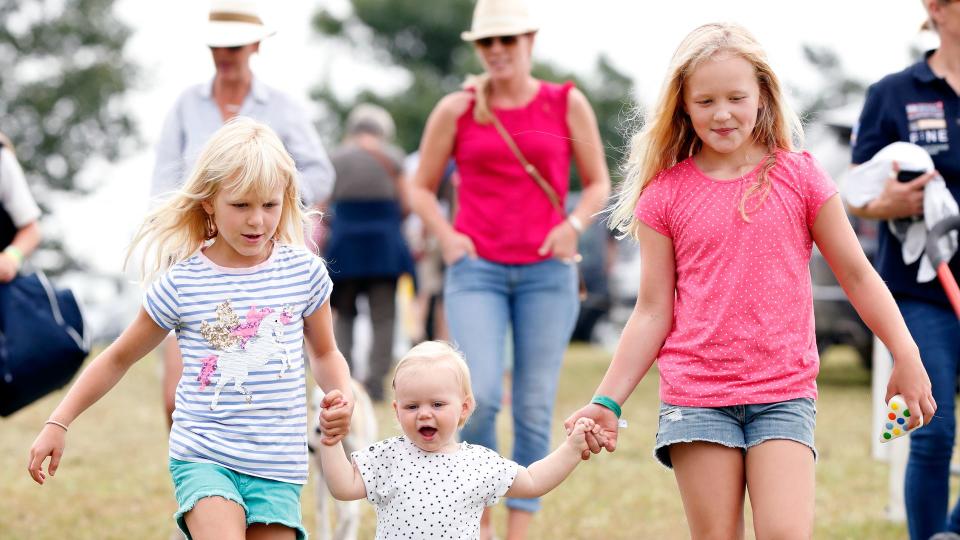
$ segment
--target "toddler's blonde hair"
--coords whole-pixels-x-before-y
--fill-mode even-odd
[[[309,229],[311,212],[305,210],[298,191],[298,173],[294,162],[273,130],[266,125],[245,117],[235,117],[223,125],[204,146],[185,185],[146,217],[127,250],[127,264],[137,246],[142,244],[143,254],[140,265],[141,280],[149,281],[175,264],[191,256],[217,233],[212,221],[201,204],[211,200],[221,191],[233,191],[244,196],[253,195],[266,200],[279,190],[283,192],[281,216],[274,236],[275,241],[295,245],[305,245],[304,229]]]
[[[775,150],[791,150],[802,142],[802,130],[799,118],[789,107],[784,98],[779,80],[769,64],[765,53],[754,37],[743,26],[727,23],[712,23],[695,28],[680,44],[673,57],[657,103],[640,131],[631,138],[629,157],[624,167],[625,177],[611,211],[610,227],[624,234],[636,237],[639,223],[634,214],[641,193],[659,172],[666,170],[701,150],[702,145],[683,106],[686,79],[704,62],[724,53],[742,58],[753,66],[760,91],[760,108],[753,133],[754,140],[767,147],[770,153],[762,163],[756,183],[747,188],[741,200],[739,211],[744,221],[749,221],[748,213],[761,205],[770,188],[769,171],[775,164]],[[758,202],[751,208],[747,208],[747,200],[757,196]]]
[[[438,366],[447,366],[452,369],[457,379],[461,393],[469,407],[468,412],[459,422],[459,427],[463,426],[475,408],[475,400],[473,394],[469,369],[462,354],[449,343],[441,341],[425,341],[415,346],[400,359],[395,369],[391,386],[395,391],[398,377],[403,371],[415,369],[432,369]]]

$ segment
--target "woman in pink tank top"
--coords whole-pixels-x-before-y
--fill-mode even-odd
[[[420,147],[421,157],[411,197],[413,207],[440,241],[447,269],[444,296],[451,335],[470,366],[476,397],[476,410],[461,434],[463,440],[496,449],[495,418],[501,404],[507,329],[512,337],[512,403],[515,437],[513,459],[524,466],[548,454],[553,404],[560,367],[579,309],[575,261],[578,235],[607,200],[610,184],[595,116],[584,95],[570,84],[553,84],[531,76],[531,52],[537,28],[521,0],[478,0],[471,30],[461,36],[474,44],[486,72],[467,84],[468,88],[442,98],[429,117]],[[435,192],[449,158],[454,157],[461,180],[458,189],[458,211],[452,224],[439,213]],[[537,499],[509,499],[509,538],[523,538],[538,503]],[[568,189],[570,159],[574,158],[584,187],[579,203],[567,217],[562,207]],[[485,513],[480,538],[490,538],[489,513]],[[534,167],[546,186],[540,186],[524,165],[524,160]],[[498,121],[507,137],[497,130]],[[514,143],[522,157],[511,149]]]

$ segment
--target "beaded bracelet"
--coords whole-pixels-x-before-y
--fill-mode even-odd
[[[620,405],[616,403],[613,399],[607,396],[597,395],[592,398],[591,403],[597,404],[607,408],[613,412],[619,420],[622,412]]]

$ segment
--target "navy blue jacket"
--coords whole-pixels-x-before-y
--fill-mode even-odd
[[[852,163],[857,164],[868,161],[880,150],[892,142],[905,141],[920,145],[930,154],[938,171],[943,177],[953,196],[960,202],[960,98],[945,80],[937,77],[926,62],[932,52],[927,53],[926,58],[902,71],[887,76],[869,88],[859,122],[853,133]],[[920,261],[910,265],[903,263],[900,241],[891,234],[885,224],[879,227],[878,248],[874,262],[878,271],[895,297],[929,301],[949,307],[949,302],[938,280],[922,284],[915,282]],[[960,277],[960,257],[954,257],[950,265],[954,275]]]

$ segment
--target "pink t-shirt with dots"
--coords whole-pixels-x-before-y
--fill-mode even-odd
[[[772,188],[760,207],[749,213],[750,222],[743,221],[738,208],[745,189],[755,182],[759,167],[741,179],[717,180],[704,175],[690,158],[659,174],[642,192],[635,214],[644,223],[673,241],[676,265],[676,295],[672,328],[658,356],[661,401],[674,405],[711,407],[778,402],[803,397],[815,398],[819,361],[814,330],[811,280],[808,266],[813,242],[811,228],[821,206],[838,191],[829,177],[809,153],[777,152],[775,166],[768,172]]]

